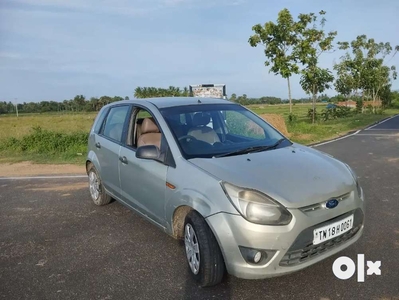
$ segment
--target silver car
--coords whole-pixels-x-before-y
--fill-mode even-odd
[[[191,273],[200,286],[209,286],[220,283],[226,273],[244,279],[259,279],[288,274],[310,266],[348,247],[361,237],[364,226],[364,196],[355,174],[348,165],[322,152],[292,142],[264,120],[243,106],[221,99],[172,97],[121,101],[110,104],[102,108],[95,120],[88,141],[89,150],[86,163],[91,197],[96,205],[104,205],[115,199],[141,215],[176,239],[184,239],[185,254]]]

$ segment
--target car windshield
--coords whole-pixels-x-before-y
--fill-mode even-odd
[[[206,158],[238,155],[252,152],[263,151],[284,147],[293,144],[262,119],[247,109],[237,104],[199,104],[193,105],[179,106],[161,109],[161,112],[176,139],[184,157],[187,159],[194,158]]]

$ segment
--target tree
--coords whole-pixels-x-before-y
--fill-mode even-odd
[[[237,100],[237,95],[234,93],[233,93],[230,98],[231,101],[236,102]]]
[[[373,100],[374,106],[373,104],[374,113],[376,108],[375,103],[377,99],[381,99],[382,93],[387,90],[390,91],[390,84],[391,78],[390,73],[391,69],[388,67],[383,65],[383,60],[379,59],[377,60],[373,60],[368,63],[365,70],[363,80],[363,85],[365,90],[368,95],[370,95]],[[395,81],[397,74],[396,76],[396,71],[394,65],[392,68],[393,73],[392,77]]]
[[[294,20],[289,10],[285,8],[278,13],[277,23],[270,21],[263,26],[259,23],[251,28],[256,33],[249,38],[249,43],[253,48],[260,44],[261,44],[265,47],[264,52],[266,57],[265,66],[271,66],[269,72],[272,72],[276,75],[280,75],[287,80],[288,88],[288,94],[290,106],[290,113],[292,113],[292,104],[290,80],[291,75],[299,73],[299,69],[294,51],[294,47],[298,44],[298,25]]]
[[[141,87],[137,87],[134,91],[134,97],[137,98],[143,98],[143,91]]]
[[[315,109],[316,95],[323,92],[331,87],[331,83],[335,79],[331,72],[327,69],[317,67],[316,69],[309,70],[305,70],[302,75],[300,81],[301,86],[304,91],[309,94],[313,96],[313,104],[312,121],[314,124],[315,118]]]
[[[333,68],[337,71],[337,76],[338,76],[334,84],[336,90],[339,94],[344,95],[347,100],[350,96],[357,88],[355,79],[349,71],[348,69],[347,60],[343,60],[340,64],[335,64]]]
[[[147,87],[138,87],[135,89],[134,96],[136,98],[141,98],[160,97],[185,97],[189,96],[189,90],[186,86],[182,91],[179,87],[170,86],[166,89],[165,88]]]
[[[124,100],[129,100],[129,96],[125,96]]]
[[[391,84],[389,84],[385,86],[381,89],[380,95],[382,103],[382,106],[385,108],[390,107],[393,99],[394,94],[393,93],[391,90]]]
[[[81,95],[76,95],[73,100],[73,104],[75,108],[76,112],[77,111],[83,110],[83,108],[85,104],[85,96]],[[46,110],[47,112],[47,107]]]
[[[324,28],[326,20],[323,16],[327,13],[324,11],[320,11],[318,15],[322,17],[319,23],[320,29],[317,28],[318,18],[316,14],[312,13],[299,15],[299,21],[297,27],[297,31],[300,33],[299,40],[294,49],[294,53],[296,54],[303,66],[300,83],[304,91],[312,96],[313,110],[312,122],[314,123],[315,119],[315,107],[317,94],[325,90],[330,88],[330,84],[334,78],[330,71],[327,69],[323,69],[318,66],[320,55],[333,49],[333,41],[337,35],[337,31],[332,31],[326,34]]]
[[[399,91],[392,91],[391,94],[391,105],[397,108],[399,108]]]
[[[190,93],[188,88],[186,87],[184,87],[182,94],[182,96],[187,97],[189,96],[189,92]]]
[[[396,79],[397,75],[395,66],[386,66],[385,59],[394,50],[392,57],[399,51],[399,46],[392,47],[389,43],[377,43],[374,39],[369,38],[365,35],[361,35],[351,42],[338,42],[339,49],[348,51],[341,58],[341,62],[333,67],[343,74],[350,78],[350,82],[346,82],[346,89],[352,89],[357,96],[360,90],[363,98],[368,97],[372,98],[374,102],[381,97],[382,93],[386,93],[386,89],[390,89],[389,85],[391,81]]]

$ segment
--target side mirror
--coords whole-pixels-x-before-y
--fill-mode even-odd
[[[136,157],[142,159],[155,160],[159,161],[160,159],[160,151],[158,147],[154,145],[146,145],[144,146],[138,147],[136,153]]]

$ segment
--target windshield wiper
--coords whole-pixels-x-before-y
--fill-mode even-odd
[[[273,145],[267,146],[269,148],[266,150],[273,149],[274,149],[278,146],[285,140],[286,140],[286,138],[282,138],[280,139],[275,143]]]
[[[283,138],[281,139],[280,139],[275,143],[271,145],[265,146],[254,146],[242,149],[236,150],[231,152],[220,154],[213,157],[217,158],[220,157],[224,157],[236,155],[251,153],[255,152],[266,151],[275,148],[279,145],[285,140],[287,139]]]

